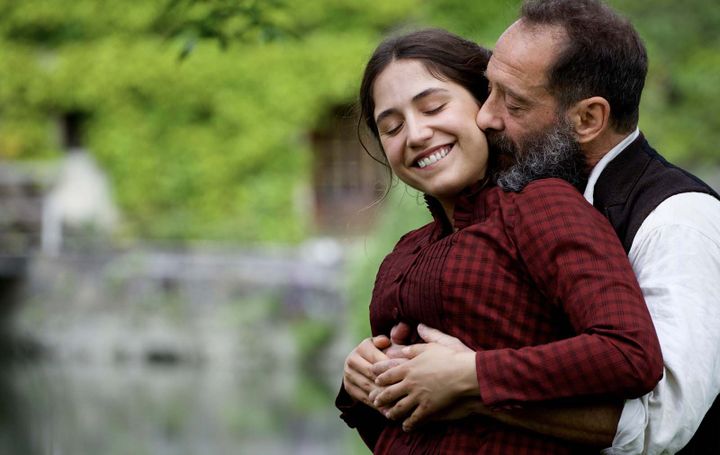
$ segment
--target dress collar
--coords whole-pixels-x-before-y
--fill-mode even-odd
[[[460,192],[454,207],[454,223],[450,223],[440,202],[432,196],[425,194],[424,196],[426,204],[432,215],[436,223],[436,228],[434,232],[434,237],[447,235],[453,232],[455,228],[462,229],[473,223],[477,196],[480,192],[489,187],[489,179],[485,178],[467,187]]]

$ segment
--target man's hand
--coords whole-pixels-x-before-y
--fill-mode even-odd
[[[417,333],[423,343],[435,343],[449,348],[457,352],[469,352],[472,351],[457,338],[446,334],[438,330],[422,324],[417,325]],[[389,359],[408,359],[402,350],[411,342],[411,336],[412,330],[406,323],[400,322],[391,329],[391,341],[392,345],[383,351]],[[377,362],[373,367],[373,372],[378,376],[399,363],[388,360]]]
[[[477,394],[477,384],[474,352],[457,339],[421,324],[418,328],[418,334],[428,344],[418,344],[399,349],[398,352],[390,352],[389,359],[376,363],[371,372],[378,375],[375,383],[381,387],[368,395],[375,407],[384,411],[387,418],[398,420],[410,415],[403,423],[403,428],[408,430],[435,413],[441,411],[460,397],[467,397]],[[453,418],[458,413],[451,413]]]
[[[372,365],[377,362],[383,361],[388,359],[387,355],[381,351],[390,347],[391,343],[389,338],[383,335],[363,340],[347,357],[344,364],[343,385],[345,389],[352,398],[365,404],[374,407],[372,402],[369,398],[369,394],[377,387],[374,382],[377,376],[372,370]]]

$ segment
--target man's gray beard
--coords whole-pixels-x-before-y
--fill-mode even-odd
[[[506,191],[520,191],[529,183],[535,180],[545,178],[559,178],[567,181],[577,188],[582,192],[587,180],[586,161],[579,144],[574,137],[571,125],[566,121],[559,121],[549,128],[531,135],[516,147],[503,133],[489,132],[488,137],[491,147],[497,153],[510,157],[513,161],[508,167],[500,169],[496,175],[496,180],[499,187]]]

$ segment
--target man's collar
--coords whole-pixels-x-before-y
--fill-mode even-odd
[[[591,204],[593,204],[594,198],[594,191],[595,185],[600,175],[607,165],[611,161],[618,155],[630,144],[640,136],[639,128],[637,128],[626,137],[606,154],[601,159],[594,167],[591,172],[588,181],[584,194],[585,199]]]

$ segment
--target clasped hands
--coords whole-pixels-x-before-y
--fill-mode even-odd
[[[417,328],[417,333],[424,343],[404,345],[411,329],[406,323],[400,323],[392,329],[390,338],[381,335],[363,340],[346,358],[343,379],[344,388],[351,397],[379,411],[388,419],[402,421],[403,429],[408,432],[423,422],[434,420],[451,420],[464,417],[477,410],[478,400],[472,400],[478,389],[475,365],[475,353],[456,338],[421,324]]]

